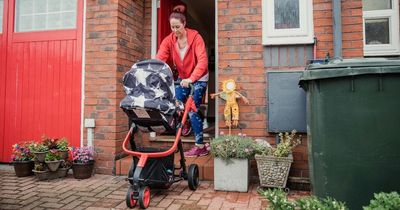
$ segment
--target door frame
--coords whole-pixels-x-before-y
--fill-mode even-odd
[[[151,58],[155,58],[156,57],[157,49],[157,31],[158,29],[157,24],[158,18],[157,13],[157,9],[160,5],[160,0],[151,0],[152,5],[151,14]],[[214,79],[215,88],[214,92],[218,92],[218,65],[219,61],[218,56],[218,6],[218,0],[214,0],[215,8],[215,16],[214,14],[215,20],[214,18],[215,24],[215,47],[214,45],[215,53],[215,81]],[[219,130],[218,121],[219,123],[219,114],[218,110],[219,104],[218,100],[215,100],[215,136],[218,136]]]

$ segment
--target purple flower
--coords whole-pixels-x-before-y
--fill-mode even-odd
[[[72,152],[73,156],[73,161],[77,163],[87,163],[93,160],[93,148],[88,146],[84,146],[84,147],[77,148],[73,148]]]

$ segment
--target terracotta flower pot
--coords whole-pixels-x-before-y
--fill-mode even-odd
[[[86,163],[74,163],[73,162],[72,167],[74,178],[79,179],[86,179],[91,177],[93,171],[94,165],[94,161],[91,161],[91,162],[84,164]]]
[[[15,161],[13,162],[12,163],[17,177],[24,177],[28,176],[33,175],[32,169],[33,171],[34,167],[34,162],[32,161]]]

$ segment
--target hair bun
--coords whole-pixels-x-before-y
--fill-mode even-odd
[[[173,12],[184,13],[185,13],[186,7],[183,5],[178,5],[173,8]]]

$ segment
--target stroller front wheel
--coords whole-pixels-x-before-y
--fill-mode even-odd
[[[141,186],[139,190],[139,195],[138,199],[140,207],[140,208],[144,209],[148,208],[150,201],[151,194],[150,189],[148,186]]]
[[[136,196],[137,192],[136,193],[131,185],[128,189],[126,196],[126,203],[129,208],[133,208],[135,207],[137,203],[137,199],[135,199],[135,194]]]

